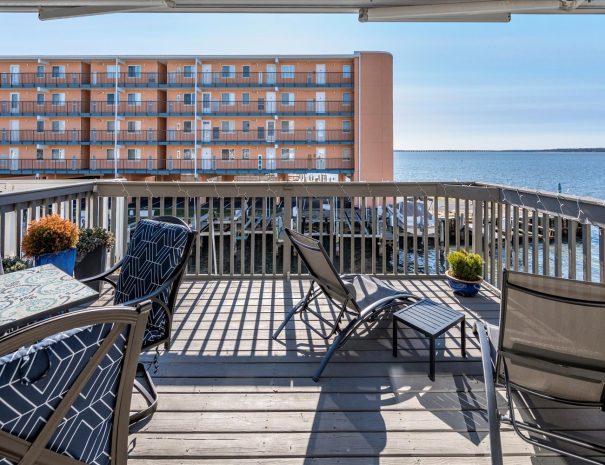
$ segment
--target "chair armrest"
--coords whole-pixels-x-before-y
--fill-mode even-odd
[[[475,328],[479,336],[486,396],[488,418],[490,434],[489,436],[492,465],[502,465],[503,461],[502,456],[502,450],[500,434],[500,419],[498,410],[494,380],[495,376],[494,366],[495,362],[492,358],[491,344],[487,333],[487,329],[482,322],[477,321]]]
[[[98,275],[86,278],[80,279],[80,283],[81,282],[85,284],[92,282],[101,280],[110,284],[116,289],[116,283],[112,280],[107,277],[115,272],[121,267],[123,263],[123,259],[118,262],[112,267]]]

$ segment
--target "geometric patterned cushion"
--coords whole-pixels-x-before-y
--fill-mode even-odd
[[[70,387],[112,328],[113,324],[105,322],[65,333],[60,337],[52,337],[2,358],[4,363],[0,366],[0,429],[30,442],[34,440]],[[127,329],[119,337],[95,369],[91,377],[62,420],[46,446],[48,449],[90,464],[105,465],[109,463],[111,450],[111,437],[116,396],[127,335]],[[6,459],[0,458],[0,464],[11,463]]]
[[[124,259],[118,279],[114,296],[114,303],[119,304],[135,299],[139,299],[152,292],[164,283],[181,261],[183,256],[189,232],[187,228],[180,225],[146,219],[139,221],[131,237]],[[168,338],[167,317],[165,313],[158,304],[154,304],[149,314],[148,321],[143,340],[143,349],[156,341]],[[169,289],[157,297],[164,303],[168,303]]]

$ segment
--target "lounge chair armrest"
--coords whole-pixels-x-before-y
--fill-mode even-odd
[[[503,461],[500,433],[500,419],[498,410],[494,380],[494,362],[492,359],[492,352],[486,328],[483,323],[478,321],[476,324],[476,330],[479,336],[481,352],[483,373],[485,386],[490,436],[490,446],[492,465],[502,465]]]

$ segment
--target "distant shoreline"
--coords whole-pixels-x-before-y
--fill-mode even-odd
[[[504,149],[500,150],[488,149],[485,150],[481,149],[471,149],[467,150],[463,149],[445,149],[441,150],[433,149],[420,149],[416,150],[408,149],[394,149],[394,152],[447,152],[458,153],[460,152],[469,153],[501,152],[521,152],[526,153],[549,152],[605,152],[605,148],[556,148],[554,149]]]

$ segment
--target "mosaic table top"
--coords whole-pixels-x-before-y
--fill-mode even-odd
[[[0,335],[16,328],[51,315],[60,313],[73,307],[95,300],[98,296],[97,292],[50,264],[2,275],[0,275]]]

